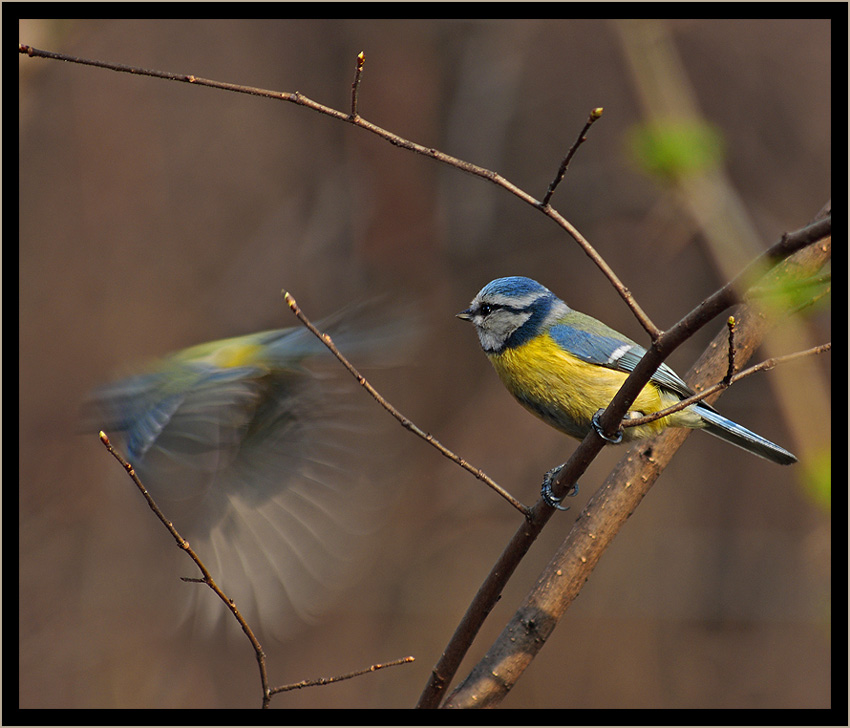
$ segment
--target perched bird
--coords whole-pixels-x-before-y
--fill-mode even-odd
[[[367,401],[351,378],[334,375],[343,371],[327,349],[307,328],[299,327],[257,333],[195,346],[151,363],[139,373],[95,391],[85,419],[115,438],[151,495],[204,562],[225,593],[234,600],[253,627],[278,636],[289,636],[297,624],[313,620],[343,586],[361,548],[364,535],[374,528],[379,499],[373,489],[375,473],[362,472],[369,448],[359,403]],[[338,319],[319,323],[344,353],[365,352],[374,360],[382,351],[394,351],[394,326],[377,326],[367,331],[346,329]],[[226,617],[226,607],[207,589],[189,585],[191,615],[207,626]]]
[[[530,278],[514,276],[493,280],[477,294],[469,308],[456,315],[474,324],[482,347],[503,383],[520,404],[551,426],[577,439],[583,439],[592,427],[608,441],[595,420],[607,406],[646,351],[643,347],[592,317],[572,309],[545,287]],[[670,426],[701,429],[759,456],[780,464],[791,464],[798,460],[793,454],[719,414],[713,407],[702,401],[685,409],[647,424],[623,429],[614,442],[650,437]],[[670,367],[662,363],[636,399],[628,416],[636,417],[657,412],[695,394]],[[543,495],[554,508],[559,502],[544,483]]]

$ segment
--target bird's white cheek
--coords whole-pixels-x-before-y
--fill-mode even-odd
[[[482,348],[486,351],[495,351],[501,348],[505,339],[491,331],[482,327],[478,327],[477,331]]]

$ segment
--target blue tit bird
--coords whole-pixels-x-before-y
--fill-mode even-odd
[[[577,439],[583,439],[592,427],[607,440],[596,423],[596,418],[608,405],[646,351],[642,346],[592,317],[574,310],[539,283],[526,277],[513,276],[493,280],[477,294],[469,308],[456,315],[474,324],[482,347],[503,383],[520,404],[554,428]],[[647,424],[623,429],[621,440],[627,441],[654,436],[669,426],[700,429],[772,462],[786,465],[798,461],[792,453],[720,415],[712,406],[702,401],[685,409]],[[633,417],[657,412],[695,394],[669,366],[662,363],[633,403]],[[557,501],[548,490],[547,502],[556,507]]]
[[[358,403],[366,400],[347,376],[333,377],[342,370],[322,342],[301,326],[257,333],[194,346],[147,365],[142,372],[95,391],[86,420],[116,439],[147,489],[255,629],[280,637],[290,636],[300,623],[313,621],[355,574],[358,555],[363,556],[363,537],[375,529],[380,500],[373,483],[374,473],[363,473],[365,415]],[[320,323],[345,353],[396,351],[394,327],[383,325],[362,332],[343,328],[338,320]],[[209,590],[192,588],[189,614],[207,628],[226,617],[226,610]]]

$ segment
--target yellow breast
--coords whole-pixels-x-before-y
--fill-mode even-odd
[[[583,438],[588,432],[592,416],[608,405],[627,377],[626,373],[605,367],[587,363],[565,351],[547,333],[533,339],[519,347],[505,349],[502,353],[487,355],[503,383],[521,404],[552,426],[574,437]],[[655,412],[678,398],[663,395],[656,386],[650,383],[641,392],[631,409],[645,413]],[[661,420],[642,428],[627,428],[626,439],[650,436],[670,423]]]

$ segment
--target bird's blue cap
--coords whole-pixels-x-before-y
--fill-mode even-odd
[[[496,279],[487,284],[481,291],[480,294],[499,295],[511,297],[518,296],[523,296],[532,293],[537,293],[549,290],[536,281],[527,277],[519,276],[511,276]]]

